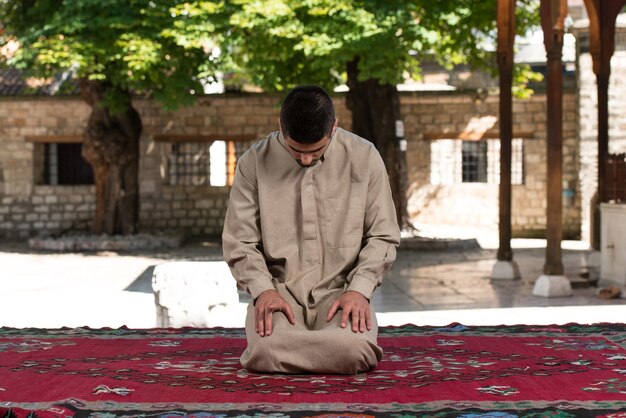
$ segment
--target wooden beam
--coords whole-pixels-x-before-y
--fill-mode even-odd
[[[606,167],[608,159],[608,145],[609,141],[608,128],[608,89],[611,69],[610,61],[615,49],[615,25],[617,16],[626,3],[626,0],[584,0],[589,18],[589,46],[593,64],[593,70],[597,78],[598,112],[598,152],[597,183],[597,197],[593,203],[591,224],[591,244],[593,248],[599,249],[600,241],[600,217],[599,204],[607,201],[606,182]]]
[[[232,186],[234,180],[237,160],[236,155],[235,144],[231,141],[227,143],[227,185]]]
[[[498,34],[497,51],[497,58],[499,74],[499,118],[500,140],[500,172],[499,195],[499,246],[496,258],[501,261],[510,261],[514,258],[510,243],[512,234],[511,221],[511,207],[512,203],[511,184],[512,142],[512,88],[515,27],[515,0],[498,0],[497,19]]]
[[[474,141],[488,139],[500,139],[501,137],[500,132],[496,131],[497,132],[462,131],[464,132],[452,132],[448,133],[434,132],[428,132],[423,134],[423,139],[428,141],[444,139],[457,139],[469,141]],[[531,131],[520,131],[512,133],[511,138],[531,139],[535,137],[535,133]]]
[[[24,137],[24,140],[28,142],[39,143],[83,143],[83,135],[29,135]]]
[[[593,59],[593,70],[596,75],[610,76],[610,60],[614,52],[615,46],[615,24],[617,16],[626,4],[626,0],[584,0],[589,20],[589,43],[590,53]]]
[[[567,14],[567,0],[541,0],[540,6],[541,20],[547,57],[547,174],[546,182],[547,196],[546,237],[547,241],[544,274],[550,276],[560,276],[564,275],[561,246],[562,236],[562,188],[563,166],[562,127],[562,96],[563,92],[562,81],[563,76],[562,57],[562,52],[564,32],[564,21]]]
[[[225,141],[231,141],[240,142],[253,141],[259,139],[259,137],[255,135],[247,134],[232,135],[224,134],[196,135],[174,134],[165,134],[163,135],[154,135],[153,139],[158,142],[202,142]]]
[[[588,12],[590,25],[589,30],[590,47],[593,63],[593,70],[597,78],[598,108],[598,194],[600,202],[605,202],[607,198],[605,188],[605,173],[608,156],[608,144],[609,140],[608,131],[608,88],[611,69],[610,61],[615,49],[615,25],[617,16],[625,4],[626,0],[603,1],[599,0],[584,0]]]

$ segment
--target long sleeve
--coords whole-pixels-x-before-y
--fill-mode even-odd
[[[384,273],[390,268],[396,257],[396,248],[400,242],[400,234],[397,222],[395,209],[388,179],[384,164],[378,152],[372,150],[370,161],[371,167],[368,185],[364,224],[364,245],[359,254],[356,266],[348,276],[349,285],[347,290],[357,291],[370,300],[374,291],[382,282]]]
[[[256,172],[245,165],[246,158],[241,158],[238,163],[229,199],[222,238],[224,259],[228,264],[234,277],[237,281],[239,288],[248,292],[255,299],[264,291],[273,289],[272,276],[268,270],[263,252],[262,238],[259,215],[259,201]]]

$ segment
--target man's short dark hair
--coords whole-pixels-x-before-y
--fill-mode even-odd
[[[335,114],[332,100],[328,93],[321,87],[314,85],[303,85],[293,88],[285,98],[281,107],[280,118],[281,128],[284,135],[299,143],[306,144],[314,143],[320,141],[323,137],[331,134],[335,119]]]

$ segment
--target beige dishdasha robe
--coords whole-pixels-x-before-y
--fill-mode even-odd
[[[372,313],[373,329],[364,333],[353,332],[350,325],[340,328],[341,311],[337,313],[330,323],[325,322],[331,304],[346,290],[356,291],[369,299],[395,259],[400,237],[388,179],[383,161],[371,142],[338,127],[322,159],[310,167],[301,167],[288,151],[281,133],[274,132],[253,146],[239,159],[230,197],[223,233],[224,256],[240,288],[249,292],[254,300],[264,291],[275,289],[288,301],[295,315],[296,325],[290,324],[282,312],[273,313],[273,334],[261,338],[255,331],[254,306],[250,304],[246,321],[247,347],[241,358],[242,366],[251,371],[294,373],[353,373],[374,369],[383,354],[377,343],[377,328],[373,309]]]

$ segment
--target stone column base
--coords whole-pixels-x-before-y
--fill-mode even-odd
[[[492,280],[513,280],[520,279],[521,275],[520,274],[519,268],[516,262],[512,261],[498,260],[495,264],[492,270],[491,277]]]
[[[541,275],[535,283],[532,294],[535,296],[548,297],[567,297],[572,296],[572,290],[570,281],[565,276],[559,275]]]

